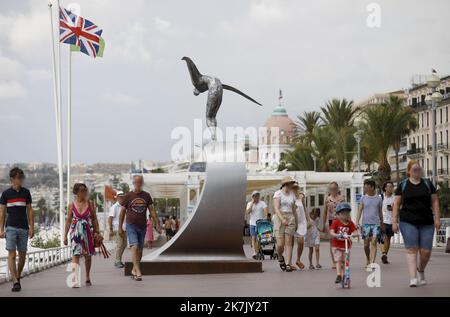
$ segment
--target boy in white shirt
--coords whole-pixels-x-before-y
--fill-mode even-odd
[[[383,221],[385,229],[384,235],[384,239],[382,247],[382,255],[381,259],[384,265],[389,263],[387,256],[390,247],[390,243],[391,239],[394,234],[392,227],[392,216],[393,208],[395,197],[393,194],[394,190],[394,185],[392,181],[388,181],[383,185],[383,190],[384,194],[382,206],[383,217]]]

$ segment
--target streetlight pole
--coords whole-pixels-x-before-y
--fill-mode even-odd
[[[443,98],[442,94],[438,91],[437,87],[438,87],[440,83],[440,79],[434,70],[433,72],[427,79],[427,85],[432,91],[431,95],[429,95],[425,98],[425,102],[429,107],[431,104],[432,128],[432,181],[435,186],[437,183],[437,165],[436,142],[437,144],[436,135],[436,109],[439,103]]]
[[[355,133],[355,135],[354,136],[357,143],[357,158],[358,168],[358,172],[361,172],[361,166],[360,162],[361,162],[360,158],[361,152],[360,148],[361,136],[360,137],[359,133]]]
[[[314,155],[312,155],[314,167],[314,172],[316,172],[316,156]]]
[[[311,147],[313,151],[311,155],[311,156],[313,159],[314,172],[316,172],[316,162],[317,156],[315,155],[316,149],[316,145],[314,141],[311,142]]]
[[[437,108],[436,102],[432,96],[432,104],[431,108],[432,114],[432,181],[435,186],[437,183],[437,171],[436,144],[436,106]],[[436,92],[436,88],[433,88],[433,94]]]

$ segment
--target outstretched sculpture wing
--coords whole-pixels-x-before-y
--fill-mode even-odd
[[[229,90],[241,95],[242,96],[259,105],[261,106],[263,105],[256,101],[252,98],[239,90],[233,87],[228,85],[222,84],[223,89]]]

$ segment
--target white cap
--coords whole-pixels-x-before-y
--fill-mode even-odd
[[[251,196],[253,197],[254,196],[258,194],[260,195],[260,192],[255,190],[256,191],[253,191]]]

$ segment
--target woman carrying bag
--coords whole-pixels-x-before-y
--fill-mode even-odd
[[[70,240],[72,259],[72,263],[79,267],[80,257],[85,257],[85,271],[86,275],[85,286],[91,286],[90,273],[92,258],[91,258],[95,253],[95,247],[99,247],[103,250],[104,247],[102,242],[103,238],[100,234],[98,221],[96,213],[95,205],[88,200],[88,190],[86,185],[82,183],[76,183],[73,188],[73,193],[76,197],[74,201],[68,205],[67,217],[65,229],[64,244],[68,246],[68,238],[67,238],[70,228]],[[73,284],[74,289],[75,288],[79,287],[79,281]]]

